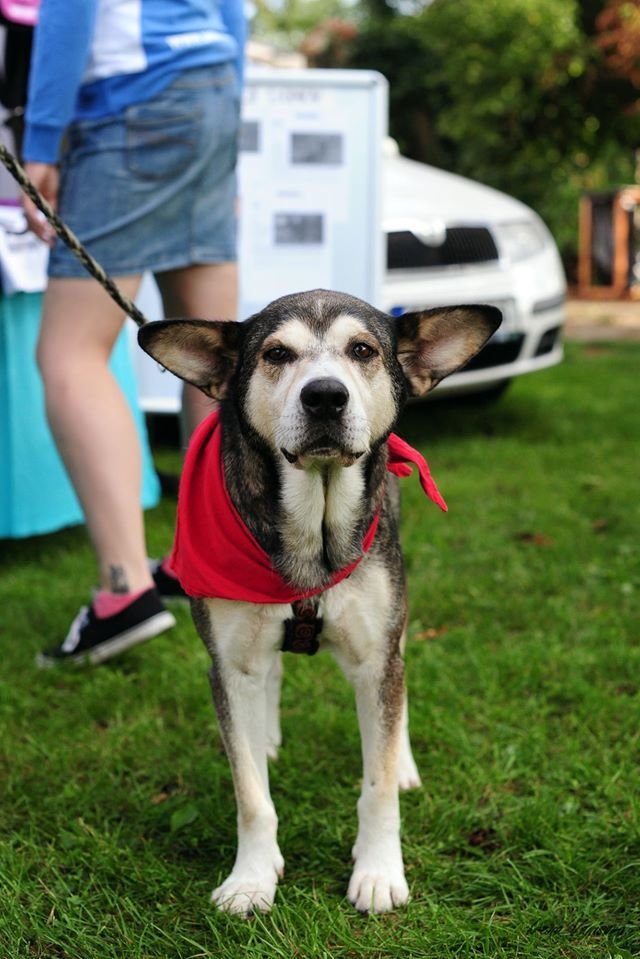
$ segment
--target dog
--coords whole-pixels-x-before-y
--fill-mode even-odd
[[[348,900],[361,912],[386,912],[409,899],[401,851],[398,791],[421,785],[409,740],[403,658],[407,620],[405,580],[398,530],[399,487],[389,468],[397,452],[392,431],[407,397],[422,396],[475,355],[500,325],[500,311],[490,306],[445,307],[391,317],[351,295],[315,290],[281,297],[242,323],[196,320],[163,320],[140,328],[140,346],[163,366],[219,402],[219,408],[194,434],[181,480],[176,537],[172,563],[191,601],[194,624],[212,657],[210,679],[220,730],[233,775],[238,817],[238,851],[230,875],[211,895],[219,909],[244,915],[270,909],[285,865],[277,842],[277,815],[269,792],[268,759],[276,757],[281,738],[278,715],[282,649],[313,654],[318,647],[332,652],[355,690],[364,761]],[[423,486],[439,501],[427,472],[422,470]],[[411,448],[401,442],[401,458]]]

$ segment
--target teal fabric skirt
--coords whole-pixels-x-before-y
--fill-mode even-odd
[[[47,424],[42,382],[34,359],[41,315],[42,293],[17,293],[11,296],[0,296],[0,538],[15,538],[47,533],[66,526],[84,523],[83,513],[59,456]],[[138,405],[135,382],[126,330],[124,329],[113,350],[110,366],[130,404],[137,425],[143,456],[143,479],[140,502],[144,508],[155,506],[160,499],[160,490],[152,459],[143,415]]]

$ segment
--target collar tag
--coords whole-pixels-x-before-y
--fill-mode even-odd
[[[310,655],[314,655],[319,649],[319,637],[322,631],[323,621],[317,614],[319,604],[315,598],[295,601],[292,605],[293,617],[284,621],[284,638],[281,651]]]

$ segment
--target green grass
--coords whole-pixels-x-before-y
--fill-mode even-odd
[[[564,366],[518,381],[496,406],[467,403],[414,405],[405,416],[400,432],[425,451],[451,511],[445,517],[422,496],[415,479],[403,481],[404,532],[413,618],[407,653],[412,739],[425,787],[402,797],[405,861],[413,899],[407,908],[383,917],[361,917],[345,901],[359,777],[359,746],[351,693],[328,657],[287,657],[283,710],[285,744],[271,777],[287,871],[271,915],[244,921],[217,914],[207,895],[233,864],[235,816],[230,777],[215,725],[206,676],[207,658],[184,611],[176,630],[98,669],[38,673],[32,665],[36,650],[60,639],[95,575],[93,559],[80,529],[1,546],[0,597],[3,666],[0,693],[0,958],[115,959],[400,957],[520,959],[627,959],[640,953],[640,835],[638,830],[640,625],[639,346],[618,344],[604,347],[571,346]],[[149,551],[160,554],[170,543],[174,506],[167,501],[148,516]],[[159,450],[162,466],[178,464],[177,452]]]

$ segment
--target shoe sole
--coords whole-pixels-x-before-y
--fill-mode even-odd
[[[100,645],[77,654],[58,659],[49,658],[40,653],[36,656],[36,663],[39,668],[51,668],[61,664],[69,662],[78,665],[89,662],[94,665],[98,665],[136,645],[154,637],[174,626],[177,622],[170,612],[165,610],[113,638],[100,644]]]

